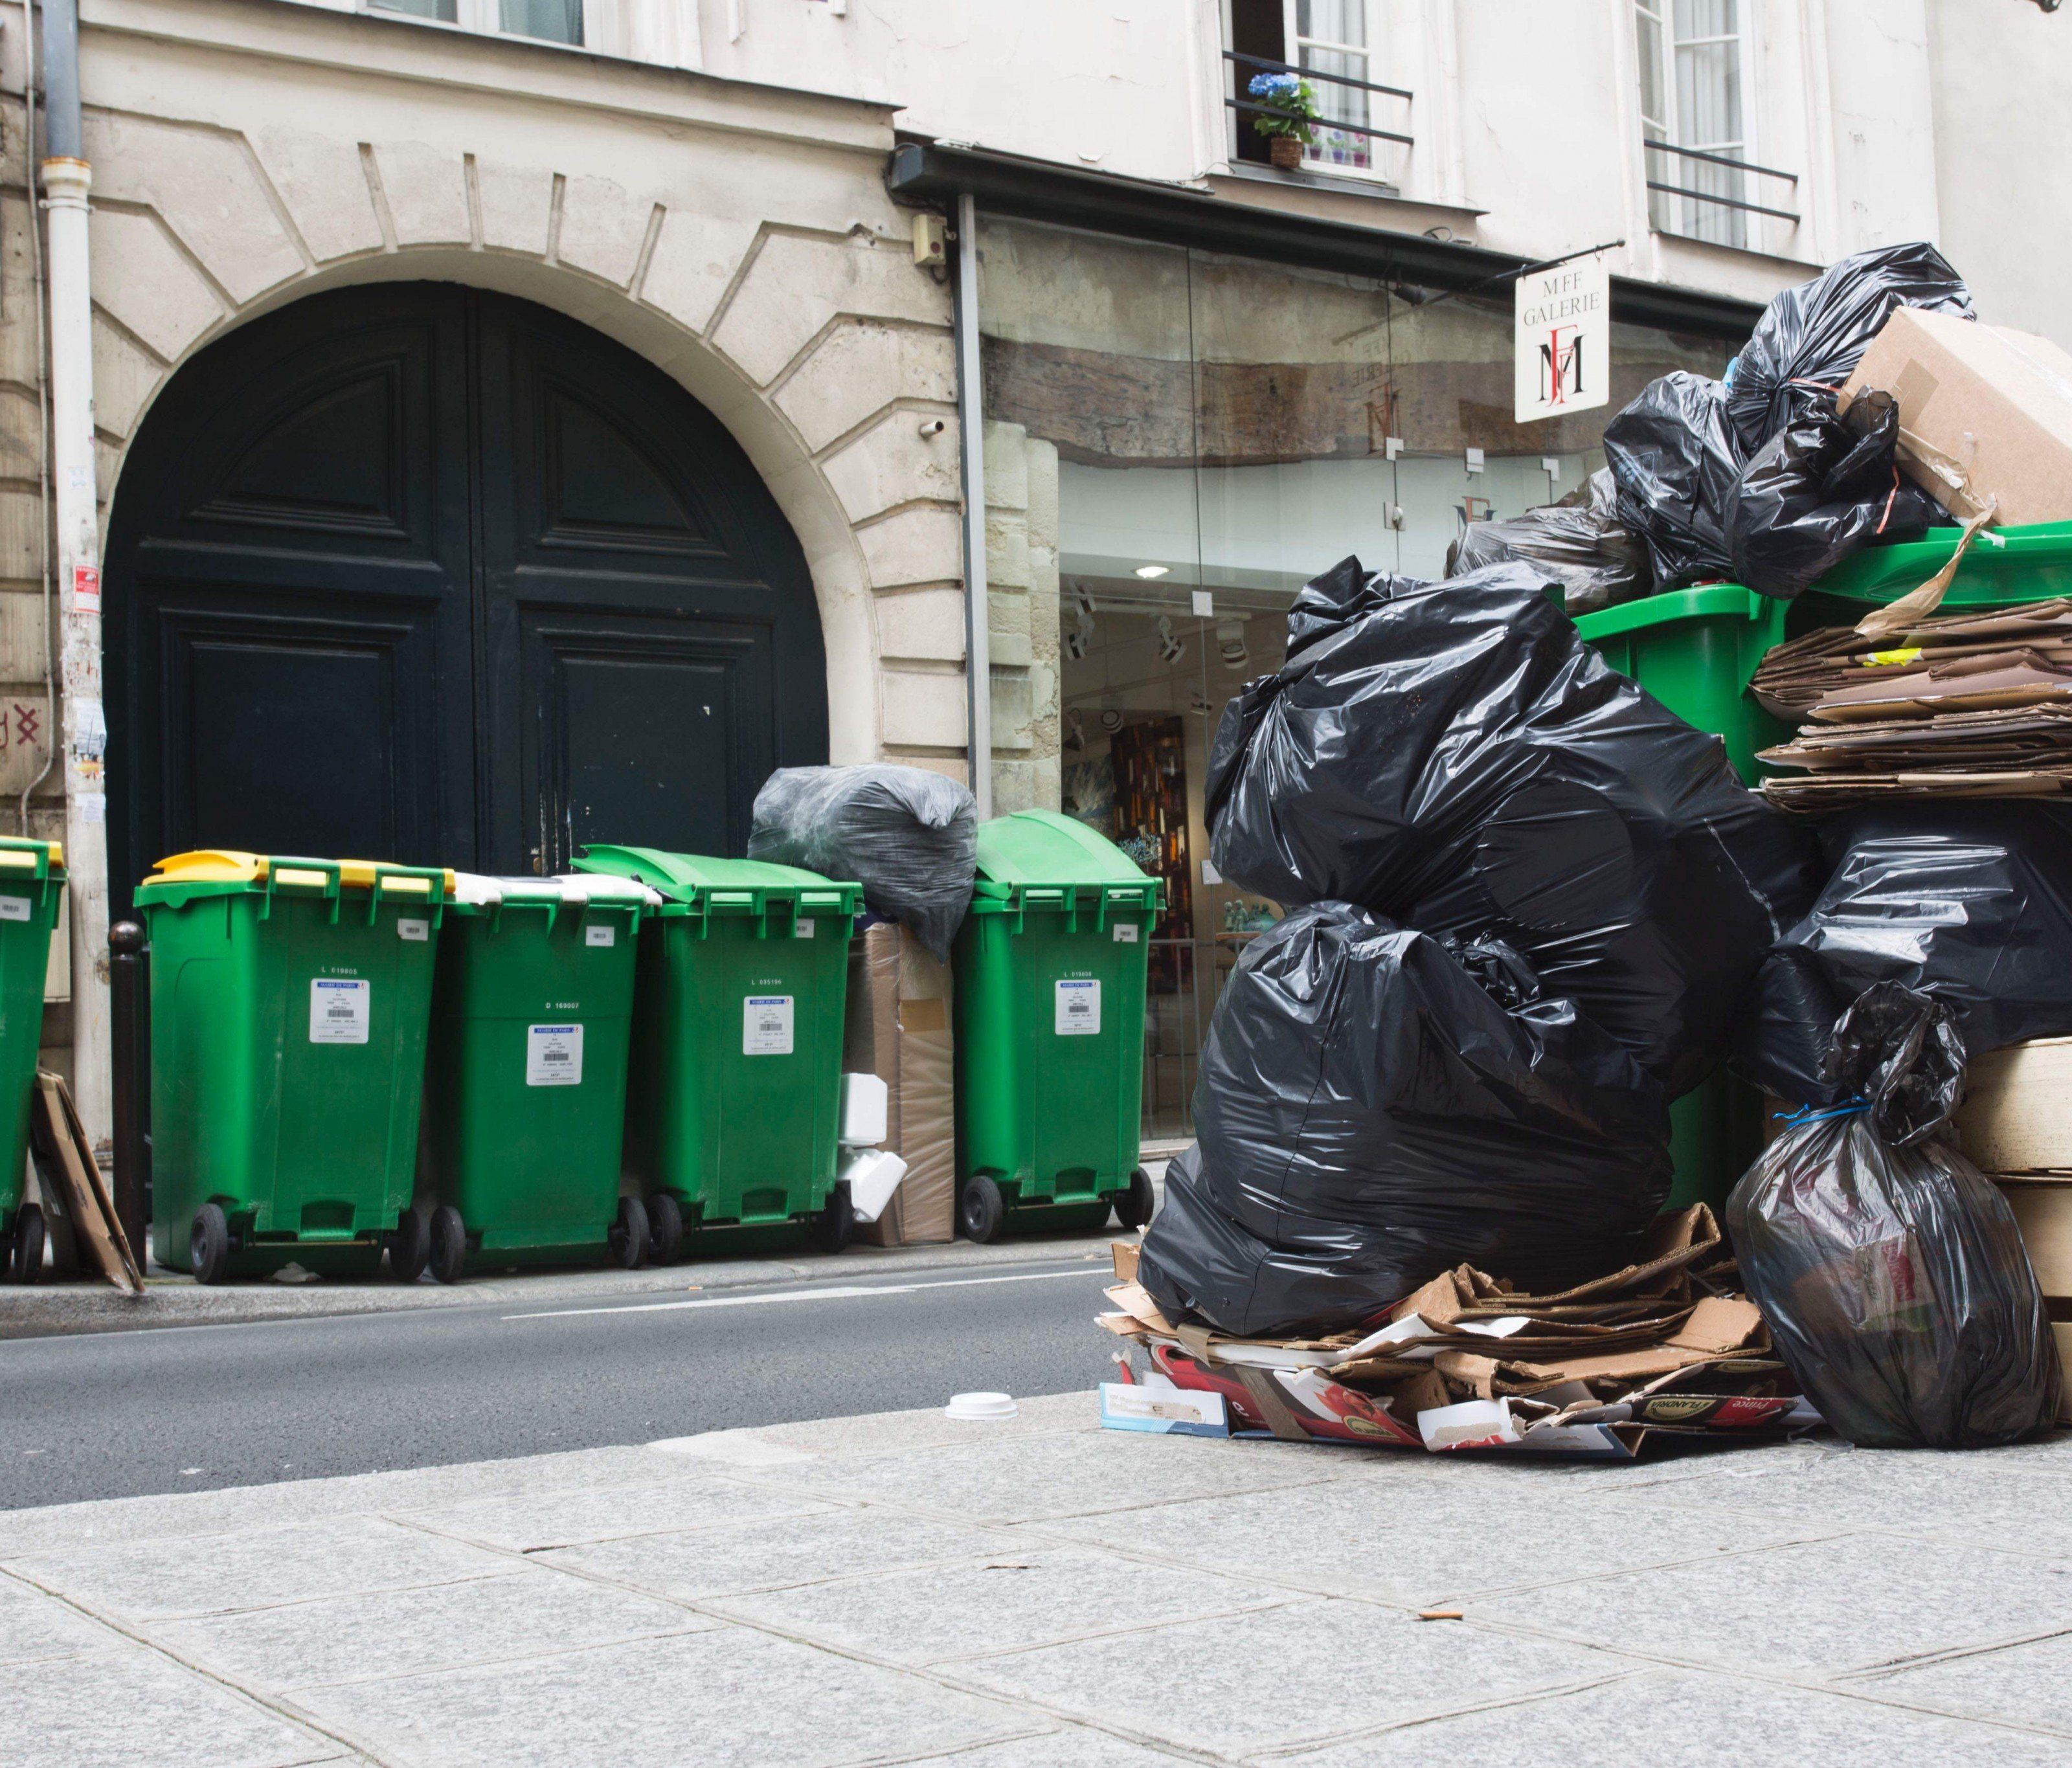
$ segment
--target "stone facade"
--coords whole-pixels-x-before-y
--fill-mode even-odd
[[[837,763],[898,756],[963,776],[966,725],[958,442],[950,289],[912,260],[910,217],[886,197],[882,173],[892,143],[889,106],[767,88],[383,18],[254,0],[92,0],[83,22],[81,80],[94,184],[92,236],[98,480],[104,534],[129,446],[159,390],[199,348],[249,319],[323,289],[384,280],[453,280],[540,302],[614,337],[676,379],[725,423],[756,465],[798,534],[812,573],[827,648],[831,751]],[[43,730],[36,350],[23,142],[22,35],[10,12],[0,34],[6,155],[0,191],[0,693]],[[23,753],[10,713],[0,792],[21,792],[43,764],[40,746]]]

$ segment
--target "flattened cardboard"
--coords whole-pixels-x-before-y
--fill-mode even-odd
[[[38,1070],[31,1117],[31,1138],[40,1173],[54,1186],[72,1230],[77,1252],[113,1286],[134,1296],[143,1294],[143,1281],[64,1079],[51,1071]]]
[[[1967,1074],[1965,1099],[1953,1120],[1966,1153],[1981,1170],[1995,1176],[2072,1169],[2072,1117],[2064,1103],[2072,1094],[2072,1038],[2050,1038],[2016,1045],[1983,1054],[1972,1063]]]
[[[857,1226],[858,1236],[879,1245],[940,1243],[954,1239],[956,1189],[953,1044],[949,1008],[951,973],[906,929],[887,922],[869,927],[851,942],[844,1051],[845,1071],[874,1074],[885,1083],[888,1092],[886,1148],[906,1161],[908,1171],[877,1222]]]

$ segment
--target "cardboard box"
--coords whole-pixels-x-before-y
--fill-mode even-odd
[[[1966,1097],[1953,1119],[1964,1152],[1981,1170],[1994,1175],[2072,1171],[2072,1038],[2037,1040],[1988,1052],[1975,1059],[1967,1071]]]
[[[879,923],[864,931],[851,944],[844,1059],[845,1071],[876,1075],[888,1088],[886,1147],[906,1161],[908,1172],[877,1221],[858,1227],[859,1237],[882,1246],[942,1242],[954,1239],[956,1190],[954,1071],[950,966],[935,959],[915,936],[894,923]]]
[[[1904,306],[1895,310],[1873,340],[1840,397],[1842,409],[1861,391],[1881,388],[1897,401],[1901,430],[1901,458],[1903,469],[1955,516],[1968,519],[1996,499],[1996,523],[2005,526],[2072,520],[2072,355],[2040,336]]]

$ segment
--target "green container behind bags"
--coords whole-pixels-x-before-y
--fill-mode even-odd
[[[225,1275],[263,1273],[293,1260],[316,1271],[372,1270],[412,1202],[429,1013],[438,931],[453,879],[446,870],[202,850],[163,860],[135,894],[150,939],[154,1216],[151,1247],[158,1262],[213,1281]]]
[[[836,1168],[849,943],[861,887],[790,867],[622,846],[590,845],[575,861],[578,871],[635,878],[665,898],[642,922],[626,1125],[626,1166],[644,1186],[648,1218],[668,1224],[656,1231],[656,1256],[667,1258],[673,1214],[680,1214],[684,1232],[743,1248],[796,1239],[801,1227],[816,1230],[826,1244],[843,1244],[851,1223],[845,1195],[837,1193]]]
[[[1149,941],[1163,886],[1086,824],[1053,812],[1024,811],[981,824],[977,833],[977,884],[954,952],[959,1228],[970,1239],[989,1241],[1005,1226],[1098,1228],[1114,1207],[1128,1227],[1149,1219],[1151,1186],[1137,1166]]]
[[[620,1198],[621,1156],[639,923],[652,892],[620,878],[490,880],[461,876],[442,932],[433,1006],[426,1105],[430,1178],[436,1199],[426,1250],[434,1276],[451,1282],[469,1263],[491,1265],[553,1262],[604,1255],[635,1265],[647,1250],[647,1217],[639,1199]]]
[[[62,849],[57,843],[0,837],[0,1151],[7,1165],[0,1170],[0,1270],[32,1277],[29,1260],[40,1268],[43,1243],[40,1211],[33,1207],[27,1218],[23,1213],[33,1089],[39,1054],[51,940],[66,886]]]
[[[1955,614],[2072,595],[2072,522],[1984,528],[1966,553],[1941,601],[1938,614]],[[1819,627],[1854,624],[1871,607],[1891,603],[1934,576],[1947,564],[1961,538],[1961,528],[1934,527],[1916,541],[1865,548],[1821,578],[1791,605],[1790,629],[1794,636]]]
[[[1745,783],[1753,786],[1760,777],[1757,751],[1788,739],[1791,728],[1762,708],[1745,690],[1765,653],[1783,639],[1787,604],[1733,584],[1712,584],[1643,598],[1577,619],[1577,629],[1603,656],[1687,722],[1723,738],[1729,759]],[[1761,1099],[1757,1091],[1722,1069],[1670,1108],[1672,1184],[1666,1210],[1675,1211],[1701,1200],[1716,1211],[1761,1149]]]

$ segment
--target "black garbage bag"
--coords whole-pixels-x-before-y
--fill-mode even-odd
[[[1224,711],[1210,755],[1205,801],[1214,864],[1234,884],[1285,905],[1346,900],[1421,931],[1500,938],[1521,952],[1549,993],[1566,997],[1626,1046],[1675,1097],[1697,1083],[1725,1049],[1731,1018],[1767,949],[1803,914],[1818,888],[1811,835],[1741,786],[1717,738],[1695,730],[1605,662],[1547,595],[1548,577],[1535,567],[1506,563],[1437,584],[1367,574],[1350,558],[1305,588],[1297,606],[1304,627],[1281,672],[1252,683]]]
[[[1679,370],[1652,382],[1605,427],[1603,446],[1617,487],[1616,516],[1647,549],[1655,593],[1707,580],[1728,578],[1733,570],[1724,529],[1727,506],[1745,460],[1728,422],[1722,383]]]
[[[1827,822],[1820,837],[1833,873],[1809,911],[1764,961],[1752,1008],[1736,1031],[1733,1063],[1747,1079],[1791,1104],[1839,1102],[1819,1073],[1827,1030],[1843,1009],[1875,984],[1888,981],[1933,993],[1951,1006],[1971,1055],[2037,1038],[2072,1035],[2072,815],[2045,804],[1983,800],[1868,806]]]
[[[939,959],[947,960],[971,898],[976,872],[976,803],[965,786],[926,769],[888,764],[778,769],[765,782],[755,799],[747,856],[861,883],[868,909],[908,927]]]
[[[1664,1096],[1625,1050],[1563,1000],[1546,997],[1523,960],[1496,940],[1456,944],[1404,929],[1344,903],[1320,903],[1297,910],[1248,945],[1217,1005],[1195,1091],[1196,1150],[1168,1168],[1165,1201],[1142,1243],[1137,1277],[1170,1318],[1194,1317],[1235,1334],[1275,1336],[1356,1329],[1431,1278],[1465,1260],[1543,1293],[1621,1264],[1665,1199],[1670,1178]]]
[[[1818,277],[1774,296],[1728,372],[1726,401],[1729,420],[1741,454],[1750,456],[1795,420],[1799,412],[1841,388],[1892,311],[1902,305],[1975,318],[1966,285],[1935,248],[1922,241],[1869,249],[1836,262]]]
[[[1510,560],[1539,565],[1561,582],[1564,608],[1572,615],[1597,611],[1649,594],[1652,581],[1644,545],[1618,524],[1616,514],[1616,486],[1609,469],[1598,469],[1580,490],[1551,504],[1532,508],[1515,517],[1472,521],[1448,550],[1445,574],[1449,578]]]
[[[2046,1306],[2006,1199],[1957,1149],[1946,1121],[1961,1096],[1964,1047],[1947,1004],[1889,981],[1865,990],[1834,1028],[1827,1078],[1851,1102],[1790,1125],[1739,1182],[1727,1203],[1727,1225],[1749,1292],[1762,1312],[1779,1352],[1827,1423],[1858,1446],[1966,1448],[2011,1444],[2049,1428],[2054,1420],[2062,1375]]]
[[[1805,406],[1749,461],[1729,499],[1725,528],[1734,580],[1766,595],[1788,600],[1866,545],[1918,539],[1930,526],[1948,520],[1932,499],[1899,472],[1896,451],[1899,429],[1897,405],[1888,393],[1871,390],[1854,401],[1845,415],[1837,416],[1830,395]]]

